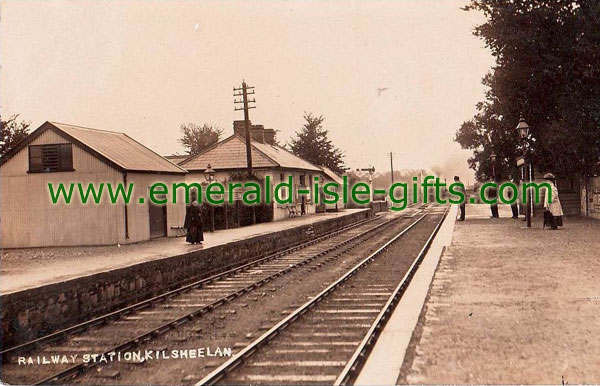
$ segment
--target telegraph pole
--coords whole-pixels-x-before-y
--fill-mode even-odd
[[[391,183],[394,184],[394,176],[393,159],[393,152],[390,152],[389,154],[390,158],[391,176]]]
[[[255,106],[249,106],[250,103],[255,103],[255,99],[248,100],[248,95],[255,95],[254,87],[249,87],[243,80],[241,88],[233,88],[234,104],[242,104],[242,107],[235,107],[234,110],[237,111],[244,110],[244,120],[246,143],[247,166],[248,170],[248,178],[252,177],[253,173],[250,138],[250,128],[249,109],[255,108]],[[235,99],[235,97],[242,97],[242,99],[240,100]]]
[[[255,106],[249,106],[250,103],[255,103],[255,99],[248,100],[248,95],[255,95],[254,87],[249,87],[243,79],[241,88],[233,87],[234,104],[242,104],[242,107],[234,107],[235,111],[244,110],[244,120],[245,138],[247,161],[248,178],[251,179],[253,175],[251,149],[250,128],[249,109],[255,108]],[[252,204],[252,218],[253,224],[256,224],[256,219],[255,206]],[[242,97],[241,100],[234,99],[237,97]]]

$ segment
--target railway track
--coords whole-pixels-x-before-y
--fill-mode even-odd
[[[60,353],[86,352],[103,353],[120,352],[149,341],[187,322],[212,311],[241,295],[248,293],[276,278],[317,259],[326,261],[337,257],[360,245],[367,238],[377,233],[383,232],[399,218],[390,219],[375,218],[343,229],[225,272],[190,284],[156,297],[20,345],[1,351],[3,363],[2,367],[3,379],[8,382],[42,384],[66,382],[76,377],[95,365],[94,363],[80,363],[68,365],[38,366],[34,372],[23,375],[22,370],[15,362],[17,356],[22,355],[35,349],[35,356],[53,355]],[[411,213],[416,214],[420,209],[413,207]]]
[[[420,216],[411,224],[347,272],[315,297],[299,307],[230,359],[201,380],[196,385],[215,384],[349,384],[355,379],[386,321],[405,290],[436,235],[448,209],[439,207]],[[401,247],[398,240],[403,240]]]

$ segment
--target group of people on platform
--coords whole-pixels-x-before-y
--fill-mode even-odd
[[[546,173],[543,177],[551,187],[551,200],[544,199],[544,228],[547,224],[552,230],[558,229],[558,226],[563,226],[563,220],[562,222],[563,212],[562,207],[560,202],[556,185],[556,177],[551,173]],[[519,210],[518,199],[511,206],[513,220],[519,218]],[[499,218],[498,204],[490,204],[491,218]],[[498,193],[496,188],[490,187],[487,191],[487,197],[490,199],[497,199]],[[463,201],[460,205],[460,214],[458,221],[465,221],[466,203]],[[512,200],[512,190],[508,190],[509,194],[508,200]],[[460,182],[460,178],[456,175],[453,180],[456,182]],[[462,193],[466,196],[466,191],[463,184],[462,189]],[[492,178],[489,182],[495,182]]]

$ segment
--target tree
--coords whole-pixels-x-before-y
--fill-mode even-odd
[[[600,155],[600,34],[597,27],[600,16],[600,8],[594,2],[565,0],[473,0],[463,9],[481,11],[488,21],[474,29],[474,34],[482,39],[495,57],[497,63],[481,82],[488,87],[484,101],[477,104],[477,114],[470,120],[464,122],[457,132],[455,139],[464,148],[474,150],[469,163],[480,180],[491,175],[490,153],[498,155],[495,167],[498,176],[505,177],[516,172],[515,158],[522,153],[515,129],[521,113],[531,127],[531,139],[527,148],[527,156],[541,170],[551,170],[560,174],[589,173],[597,166]]]
[[[218,142],[220,139],[224,129],[212,125],[206,124],[200,126],[193,123],[189,123],[187,124],[182,124],[181,127],[182,136],[179,141],[190,155],[196,155],[206,148]]]
[[[306,122],[300,131],[296,132],[296,138],[292,138],[289,145],[291,150],[294,154],[315,164],[325,166],[339,174],[344,173],[343,152],[335,147],[328,138],[328,131],[321,126],[325,118],[322,116],[317,117],[312,115],[312,113],[304,113],[304,118]]]
[[[17,115],[13,115],[7,120],[2,120],[0,117],[0,157],[4,156],[7,153],[13,148],[29,134],[29,130],[30,122],[21,121],[17,123],[18,113]]]

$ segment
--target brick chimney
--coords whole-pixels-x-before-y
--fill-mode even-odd
[[[250,128],[250,135],[252,140],[257,142],[264,143],[265,141],[264,136],[264,132],[265,130],[263,125],[252,125]]]
[[[264,137],[265,143],[272,145],[275,145],[275,130],[273,129],[264,129]]]
[[[266,136],[271,135],[264,133],[269,130],[273,131],[272,135],[274,139],[274,131],[271,129],[265,130],[263,125],[254,125],[250,124],[250,136],[252,140],[261,143],[265,143]],[[234,133],[239,135],[245,138],[245,129],[244,120],[237,120],[233,122]]]
[[[243,137],[245,137],[245,121],[243,120],[234,120],[233,123],[234,133]]]

